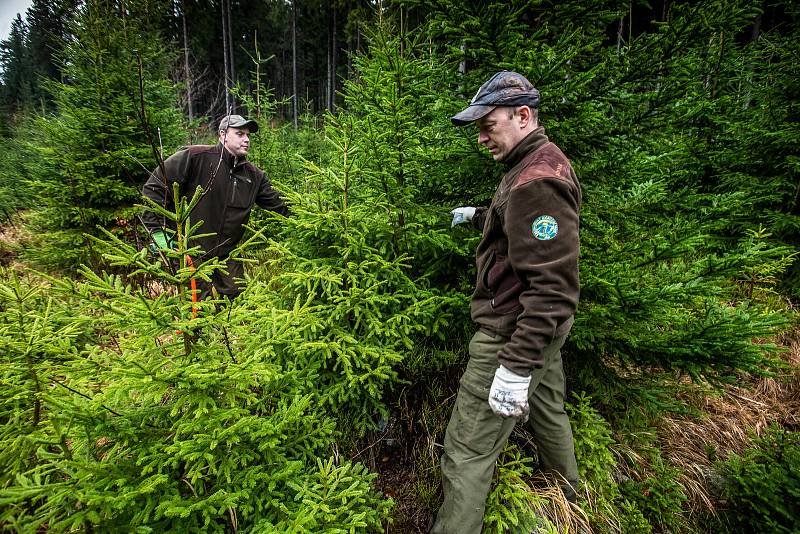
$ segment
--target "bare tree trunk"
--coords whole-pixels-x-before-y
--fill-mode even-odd
[[[746,68],[745,84],[745,92],[742,109],[746,110],[749,108],[752,97],[752,90],[753,66],[751,62]],[[751,34],[751,43],[755,46],[760,37],[760,30],[762,22],[762,16],[760,13],[756,19]],[[797,199],[795,202],[795,207],[797,204]]]
[[[262,61],[258,44],[257,30],[254,30],[254,40],[255,61],[254,59],[255,67],[255,89],[256,111],[256,118],[260,121],[262,113],[261,112],[261,84],[260,82]]]
[[[181,2],[182,10],[182,21],[183,33],[184,55],[184,62],[187,97],[187,112],[189,120],[193,122],[192,95],[192,83],[189,62],[189,49],[186,16],[185,2]]]
[[[337,55],[337,9],[334,4],[332,22],[331,43],[331,64],[330,91],[330,103],[329,108],[332,113],[335,110],[336,88]]]
[[[332,38],[331,23],[332,17],[331,8],[329,4],[327,12],[328,16],[327,18],[328,26],[327,46],[327,69],[324,96],[325,107],[330,111],[331,109],[331,99],[330,97],[331,93],[332,51]]]
[[[795,194],[792,208],[790,213],[796,214],[800,214],[800,182],[799,180],[795,192]]]
[[[720,32],[719,40],[718,55],[713,75],[714,76],[713,81],[711,93],[711,98],[715,100],[717,93],[717,87],[722,60],[724,53],[725,40],[725,36],[724,32]]]
[[[759,14],[756,18],[751,35],[751,43],[755,43],[759,40],[760,36],[760,30],[762,23],[763,15]]]
[[[356,40],[355,36],[351,34],[347,40],[347,50],[346,73],[346,80],[351,80],[353,77],[353,57],[355,53]],[[357,19],[355,26],[355,30],[356,34],[358,33],[360,24]],[[347,20],[352,12],[351,10],[345,18]]]
[[[298,106],[297,73],[297,42],[296,44],[297,30],[296,22],[297,16],[297,8],[296,6],[297,0],[293,0],[292,3],[292,89],[293,93],[292,98],[292,108],[294,129],[298,130]]]
[[[229,67],[228,63],[229,59],[229,50],[228,29],[226,12],[228,7],[228,0],[223,0],[221,3],[222,29],[224,73],[223,77],[225,94],[225,101],[226,105],[225,114],[228,114],[231,107],[228,72],[229,74]]]
[[[228,36],[228,58],[229,72],[231,84],[233,88],[235,77],[235,64],[234,60],[235,52],[233,45],[233,30],[231,20],[231,0],[226,0],[227,4],[226,12]],[[232,97],[232,103],[235,107],[235,102]]]
[[[347,53],[346,68],[346,80],[350,80],[352,78],[351,74],[352,70],[352,65],[353,43],[353,37],[347,39],[347,48],[346,55]]]
[[[629,0],[629,15],[628,21],[629,19],[628,30],[628,41],[629,45],[632,41],[632,37],[633,15],[633,0]]]

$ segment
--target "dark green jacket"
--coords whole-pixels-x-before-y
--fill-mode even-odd
[[[204,222],[196,234],[214,234],[210,236],[196,238],[191,245],[200,245],[207,257],[216,256],[224,259],[237,245],[244,234],[244,226],[249,218],[253,205],[285,215],[289,215],[289,210],[278,193],[273,189],[264,172],[260,170],[243,158],[236,158],[219,144],[216,145],[194,145],[181,149],[166,160],[164,165],[167,176],[166,185],[160,169],[154,171],[143,187],[143,194],[160,205],[173,209],[172,182],[180,183],[180,195],[190,199],[197,187],[202,185],[204,192],[202,198],[190,215],[192,225],[198,221]],[[150,232],[163,228],[173,229],[175,225],[152,212],[146,212],[143,217],[145,225]]]
[[[489,209],[478,209],[472,223],[484,233],[476,253],[478,277],[471,304],[472,319],[483,330],[509,337],[509,341],[497,355],[502,365],[519,375],[529,375],[531,368],[542,367],[542,350],[556,337],[566,334],[571,327],[579,295],[578,257],[579,251],[579,214],[581,203],[581,188],[571,165],[559,148],[548,140],[541,126],[527,136],[514,148],[505,161],[510,167],[497,189]]]

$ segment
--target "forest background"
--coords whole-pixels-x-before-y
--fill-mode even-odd
[[[478,1],[36,0],[0,45],[0,123],[6,148],[1,154],[0,407],[0,527],[13,532],[424,532],[441,499],[437,460],[472,330],[468,314],[478,236],[465,227],[450,228],[450,209],[488,203],[503,171],[477,144],[477,131],[448,123],[484,80],[501,68],[522,72],[542,93],[541,122],[571,160],[583,184],[581,301],[564,357],[581,480],[577,505],[567,504],[553,479],[537,471],[531,436],[516,432],[498,464],[485,518],[485,532],[613,533],[800,532],[800,342],[797,325],[800,188],[800,64],[799,5],[787,1]],[[153,256],[140,223],[142,185],[159,160],[186,143],[214,142],[214,126],[228,109],[255,118],[262,124],[250,155],[292,204],[291,219],[256,211],[246,241],[234,252],[247,263],[247,291],[232,304],[191,303],[189,282],[222,266],[187,263],[190,201],[162,214],[182,223],[176,251]]]

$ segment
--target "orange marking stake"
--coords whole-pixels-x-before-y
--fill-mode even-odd
[[[193,306],[192,307],[192,318],[195,319],[197,318],[197,309],[196,305],[198,301],[197,286],[195,277],[190,280],[190,286]],[[191,272],[194,272],[195,270],[192,259],[189,255],[186,255],[187,262],[190,268]]]
[[[198,295],[196,279],[192,278],[190,281],[190,288],[192,303],[192,319],[196,319],[198,314],[197,306],[196,305],[198,301]],[[195,272],[195,268],[192,260],[190,256],[186,254],[186,260],[191,272]],[[183,334],[183,330],[176,330],[176,334],[179,335]]]

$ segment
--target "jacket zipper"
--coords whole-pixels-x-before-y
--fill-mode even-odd
[[[238,162],[238,158],[234,157],[233,165],[229,171],[229,177],[233,178],[233,185],[231,197],[230,204],[233,204],[235,198],[238,181],[235,172],[234,172]]]
[[[233,183],[232,192],[230,200],[231,205],[233,203],[235,199],[238,181],[237,176],[231,171],[230,175],[233,179]]]
[[[217,238],[216,241],[215,251],[222,245],[221,237],[222,233],[225,223],[226,212],[227,212],[228,203],[225,203],[223,207],[222,215],[220,223],[216,235]],[[229,177],[233,175],[233,168],[235,168],[236,160],[234,158],[233,167],[229,167]],[[235,188],[235,181],[234,183],[234,190]],[[216,256],[217,252],[215,252]]]

